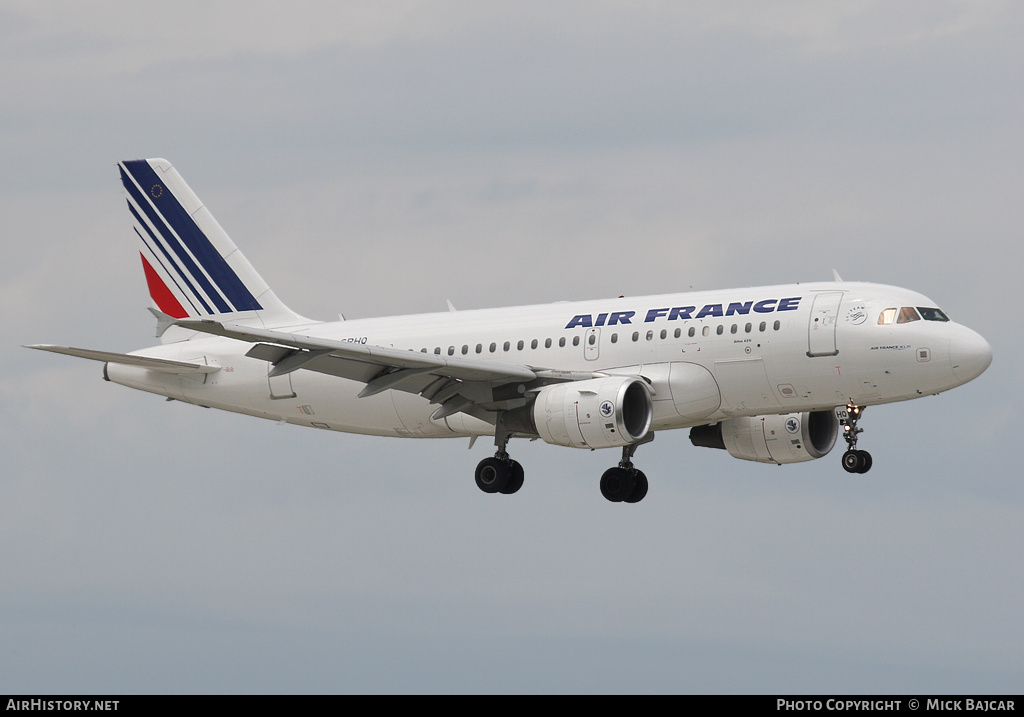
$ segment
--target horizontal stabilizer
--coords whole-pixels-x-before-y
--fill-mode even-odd
[[[25,348],[43,350],[98,361],[138,366],[150,370],[174,374],[209,374],[221,370],[218,366],[155,358],[136,355],[51,345],[29,345]]]

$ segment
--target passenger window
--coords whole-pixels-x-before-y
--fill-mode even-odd
[[[632,335],[632,340],[633,342],[637,342],[639,338],[639,333],[635,331]]]
[[[468,354],[469,349],[468,345],[464,345],[462,348],[461,353],[464,355]]]
[[[612,344],[617,343],[617,333],[612,333],[610,340]]]
[[[517,350],[523,350],[524,346],[525,345],[523,340],[519,340],[517,343]]]
[[[447,352],[449,356],[450,356],[454,355],[455,351],[455,347],[453,346],[449,346]]]
[[[667,335],[667,330],[665,330],[663,329],[660,333],[660,337],[662,340],[666,339]]]
[[[566,343],[565,337],[560,337],[558,345],[560,346],[558,347],[564,347]]]
[[[531,342],[531,349],[536,349],[538,346],[538,340],[534,338]]]
[[[592,333],[591,333],[588,338],[588,342],[591,346],[595,345],[596,341],[596,335]]]
[[[773,325],[773,329],[777,331],[780,330],[781,326],[781,322],[778,320],[776,320]]]
[[[766,331],[767,326],[766,322],[762,321],[759,325],[759,331],[762,332]]]
[[[688,336],[692,338],[693,337],[695,336],[695,327],[690,327],[688,332]]]
[[[496,350],[496,343],[492,342],[489,347],[489,352],[493,354]]]
[[[503,350],[506,352],[510,350],[510,342],[506,341],[503,345]]]
[[[731,327],[731,331],[730,329],[731,334],[736,334],[738,330],[738,328],[737,324],[733,324]]]
[[[752,324],[750,323],[746,323],[745,328],[745,333],[751,333],[752,329]]]
[[[573,345],[574,347],[578,347],[580,343],[580,338],[578,335],[573,337]]]
[[[680,328],[676,328],[674,332],[674,338],[679,339],[681,336],[682,331]]]
[[[441,354],[441,348],[439,347],[435,347],[434,352],[434,354],[439,355]]]
[[[891,325],[895,320],[897,312],[897,308],[887,308],[880,313],[878,320],[878,325]]]
[[[722,335],[724,332],[724,325],[718,325],[716,331],[717,335]]]
[[[706,337],[710,335],[710,326],[705,325],[702,330],[702,335]]]
[[[545,341],[545,348],[550,348],[552,344],[552,340],[549,338],[548,337]]]
[[[901,307],[897,323],[900,324],[908,323],[919,320],[921,318],[914,307]]]

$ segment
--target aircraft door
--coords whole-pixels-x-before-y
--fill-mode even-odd
[[[596,360],[599,356],[600,332],[600,328],[591,328],[587,330],[584,339],[584,352],[586,360]]]
[[[839,353],[836,343],[836,332],[840,302],[844,292],[823,292],[816,295],[813,303],[809,320],[808,337],[808,350],[807,355],[811,357],[834,356]]]

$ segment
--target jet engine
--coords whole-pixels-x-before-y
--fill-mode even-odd
[[[835,444],[840,432],[839,421],[834,410],[763,416],[730,418],[714,425],[697,426],[690,430],[690,441],[697,446],[725,449],[736,458],[764,463],[785,464],[813,460],[828,454]]]
[[[641,378],[634,376],[617,376],[556,384],[544,387],[537,393],[531,416],[537,433],[545,442],[568,447],[591,448],[619,447],[639,442],[647,435],[653,418],[653,407],[649,389]]]

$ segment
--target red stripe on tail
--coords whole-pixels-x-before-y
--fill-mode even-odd
[[[174,318],[186,318],[188,314],[149,263],[144,256],[140,253],[147,283],[151,297],[162,312]]]

